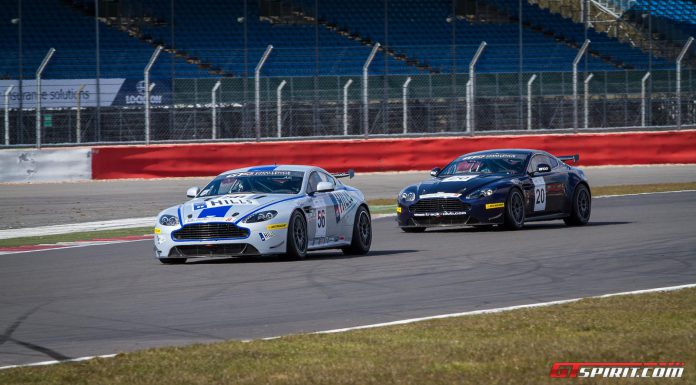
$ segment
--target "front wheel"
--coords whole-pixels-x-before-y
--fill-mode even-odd
[[[298,211],[294,211],[290,217],[287,235],[287,248],[286,253],[287,257],[297,260],[304,259],[307,255],[308,238],[307,231],[307,224],[304,216]]]
[[[520,191],[516,189],[512,189],[509,194],[506,204],[504,215],[504,228],[511,230],[516,230],[520,229],[524,226],[525,216],[524,200]]]
[[[368,253],[371,247],[372,235],[372,231],[370,214],[364,206],[360,206],[357,211],[353,227],[353,233],[350,246],[342,248],[343,253],[347,255],[364,255]]]
[[[564,221],[567,225],[574,226],[580,226],[588,224],[591,213],[591,196],[588,188],[581,183],[575,190],[572,203],[570,217],[564,219]]]

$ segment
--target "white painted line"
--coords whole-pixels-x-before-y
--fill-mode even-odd
[[[696,192],[696,190],[677,190],[673,191],[651,192],[638,193],[626,194],[604,195],[596,196],[592,198],[606,198],[621,197],[634,196],[647,195],[666,194],[677,193],[692,192]]]
[[[27,364],[14,365],[4,366],[0,367],[0,370],[17,368],[42,366],[53,365],[61,363],[79,362],[84,361],[90,360],[98,358],[113,358],[118,354],[108,354],[104,355],[81,357],[72,359],[64,360],[55,360],[38,362]]]
[[[307,334],[330,334],[346,332],[356,330],[367,329],[391,326],[409,324],[423,321],[456,317],[498,313],[511,311],[521,309],[544,307],[575,302],[585,299],[600,298],[605,298],[617,296],[634,295],[661,292],[667,292],[681,290],[689,288],[696,288],[696,284],[686,284],[684,285],[656,288],[624,292],[606,294],[597,296],[577,298],[530,304],[464,312],[445,314],[380,323],[343,328],[312,332]],[[0,367],[0,370],[6,369],[57,364],[62,363],[76,362],[88,360],[96,358],[111,358],[116,356],[116,354],[111,354],[107,355],[82,357],[68,360],[58,361],[47,361],[27,364],[13,365]],[[267,337],[256,339],[260,341],[268,341],[282,338],[292,335],[282,335],[278,336]],[[254,339],[246,339],[239,342],[249,342],[254,341]]]

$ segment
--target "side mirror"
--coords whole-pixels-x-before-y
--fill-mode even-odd
[[[196,197],[200,191],[199,187],[193,186],[195,187],[191,187],[187,190],[186,195],[187,197],[192,198]]]
[[[546,173],[551,171],[551,167],[547,164],[539,164],[535,173]]]
[[[438,175],[441,170],[439,167],[435,167],[430,171],[430,175],[434,177]]]
[[[333,183],[331,182],[319,182],[317,186],[317,191],[315,192],[327,192],[334,191],[335,187]]]

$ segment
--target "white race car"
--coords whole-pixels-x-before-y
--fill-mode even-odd
[[[340,249],[347,254],[365,255],[369,251],[372,239],[371,216],[364,195],[357,189],[342,184],[337,178],[353,176],[353,171],[333,175],[318,167],[289,165],[277,166],[273,165],[230,170],[219,175],[201,190],[197,186],[187,190],[187,196],[194,199],[162,211],[157,217],[154,237],[155,255],[163,264],[184,263],[188,258],[201,257],[224,257],[285,254],[293,259],[303,259],[310,250]]]

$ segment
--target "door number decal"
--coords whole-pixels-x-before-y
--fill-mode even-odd
[[[533,177],[534,189],[534,212],[540,211],[544,211],[546,207],[546,185],[543,177]]]

